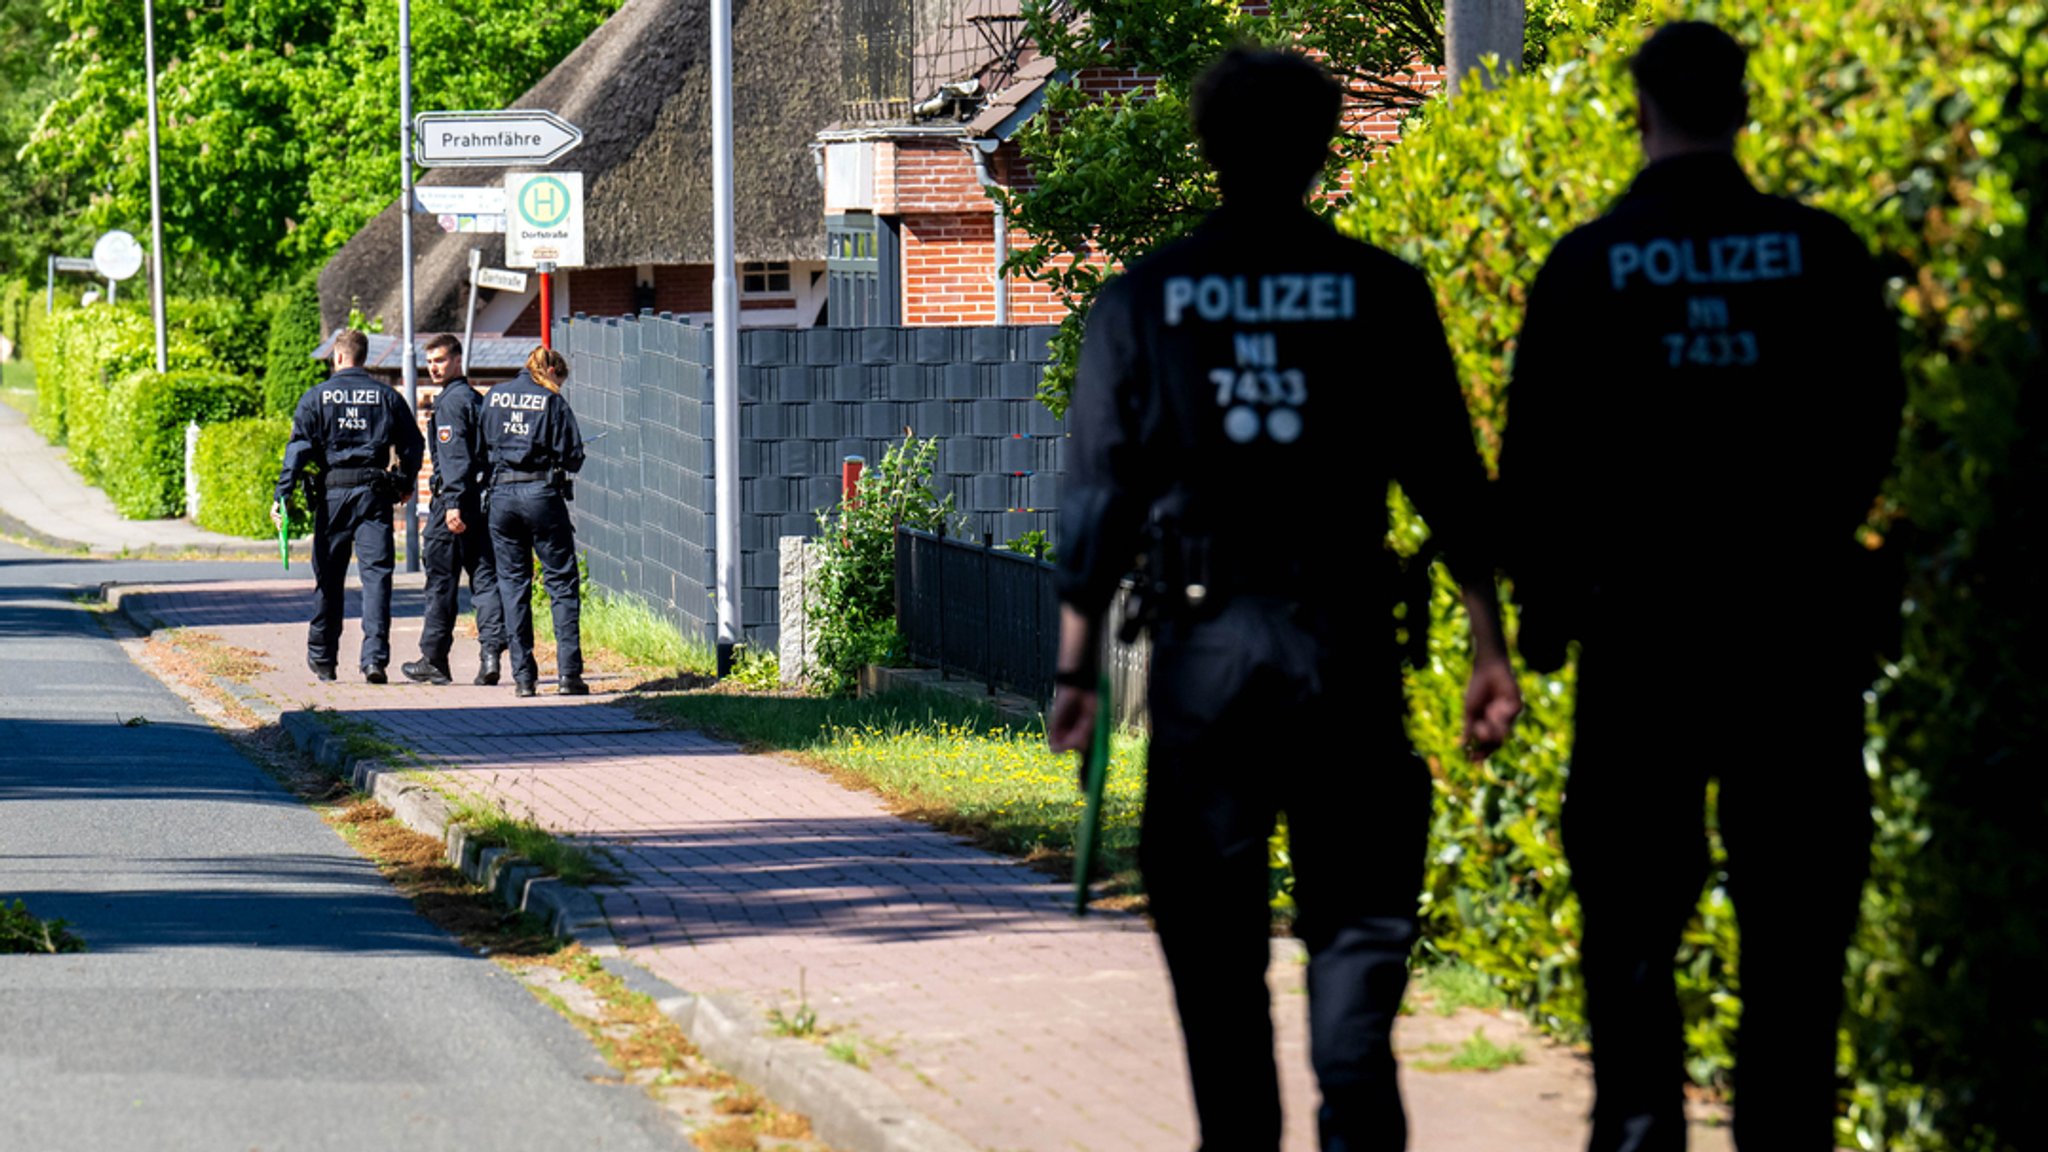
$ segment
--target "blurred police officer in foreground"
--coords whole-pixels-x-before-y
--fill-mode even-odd
[[[356,556],[362,587],[363,638],[359,665],[368,683],[385,684],[389,652],[391,583],[394,555],[393,510],[414,483],[422,461],[423,439],[403,397],[361,369],[369,345],[364,333],[348,329],[336,337],[332,351],[335,374],[307,391],[297,405],[277,487],[272,519],[280,520],[291,489],[303,482],[309,485],[308,501],[314,516],[313,560],[318,597],[308,633],[308,664],[320,680],[333,681],[343,620],[345,581],[352,550]]]
[[[558,689],[562,695],[586,695],[589,690],[582,678],[579,578],[568,500],[572,498],[572,477],[584,463],[584,449],[576,418],[560,389],[569,372],[565,357],[551,348],[535,348],[520,375],[488,392],[482,412],[489,488],[485,506],[505,615],[516,695],[534,696],[538,677],[531,604],[533,561],[538,556],[551,607],[557,647]],[[453,504],[463,493],[444,482],[443,497]]]
[[[1658,30],[1633,59],[1645,167],[1612,212],[1561,241],[1534,284],[1516,355],[1500,475],[1516,536],[1509,565],[1522,609],[1519,646],[1532,667],[1561,667],[1568,639],[1581,641],[1577,721],[1562,835],[1584,914],[1583,958],[1596,1078],[1593,1149],[1681,1149],[1685,1144],[1683,1044],[1673,982],[1674,953],[1710,870],[1704,811],[1709,778],[1719,778],[1718,819],[1742,942],[1734,1133],[1743,1149],[1832,1149],[1844,949],[1856,921],[1871,832],[1862,695],[1874,677],[1883,615],[1897,622],[1898,600],[1857,538],[1895,451],[1903,395],[1896,336],[1867,247],[1836,217],[1755,191],[1733,154],[1746,117],[1745,50],[1713,25],[1680,22]]]
[[[1156,533],[1144,566],[1153,606],[1148,777],[1140,857],[1151,911],[1174,982],[1204,1150],[1276,1150],[1282,1130],[1266,979],[1269,957],[1268,836],[1285,811],[1296,880],[1297,931],[1307,946],[1313,1061],[1322,1094],[1319,1126],[1324,1149],[1400,1149],[1406,1137],[1390,1034],[1408,976],[1431,810],[1430,773],[1408,744],[1393,615],[1396,578],[1392,553],[1347,546],[1384,534],[1387,482],[1397,479],[1427,518],[1465,591],[1476,645],[1466,708],[1467,742],[1481,754],[1499,745],[1521,705],[1497,626],[1485,478],[1431,291],[1418,271],[1382,250],[1339,236],[1305,206],[1338,120],[1341,91],[1318,67],[1295,54],[1234,50],[1197,82],[1193,117],[1225,202],[1191,235],[1136,263],[1104,287],[1090,312],[1068,420],[1073,446],[1061,496],[1061,644],[1049,739],[1055,751],[1082,748],[1094,723],[1102,618],[1150,520]]]
[[[506,648],[503,606],[497,588],[494,552],[481,506],[482,487],[477,474],[485,465],[483,405],[488,386],[473,386],[465,377],[462,344],[455,336],[441,333],[424,344],[429,376],[442,389],[433,409],[431,501],[423,538],[423,558],[426,575],[424,616],[420,659],[400,668],[409,679],[436,684],[450,683],[449,656],[462,576],[468,573],[480,644],[480,668],[474,683],[487,686],[499,683],[501,654]],[[459,506],[445,498],[449,474],[465,475]]]

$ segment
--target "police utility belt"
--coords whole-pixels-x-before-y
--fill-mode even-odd
[[[493,487],[517,483],[541,483],[560,492],[566,500],[573,500],[573,482],[564,468],[558,466],[540,471],[529,471],[506,468],[499,468],[492,473],[490,482]]]
[[[326,489],[334,490],[371,485],[383,482],[386,477],[385,470],[372,468],[333,468],[321,474],[321,483]]]
[[[1137,560],[1118,633],[1119,640],[1130,644],[1140,632],[1170,618],[1197,618],[1213,614],[1234,598],[1258,597],[1307,604],[1322,600],[1324,591],[1309,584],[1319,576],[1299,561],[1277,558],[1251,540],[1220,541],[1209,535],[1184,532],[1170,521],[1156,519],[1147,527],[1145,546]]]

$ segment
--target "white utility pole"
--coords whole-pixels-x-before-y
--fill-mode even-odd
[[[1446,36],[1445,57],[1449,71],[1448,90],[1454,97],[1470,71],[1481,66],[1482,57],[1497,55],[1501,72],[1520,70],[1525,42],[1525,0],[1445,0]]]
[[[714,405],[715,417],[714,478],[718,671],[722,676],[730,670],[733,648],[741,642],[742,538],[740,516],[738,357],[738,305],[736,250],[734,231],[734,159],[732,89],[732,0],[711,0],[713,245],[714,279]]]
[[[415,359],[414,300],[414,260],[412,226],[413,201],[412,110],[410,46],[410,0],[399,0],[400,150],[402,191],[399,220],[402,258],[402,376],[404,396],[409,410],[417,420],[417,370]],[[417,502],[417,477],[411,478],[405,503],[406,537],[406,572],[421,572],[420,535]]]
[[[159,154],[159,123],[154,33],[153,0],[144,0],[146,76],[151,223],[150,273],[154,330],[156,371],[161,374],[168,371],[160,171]]]

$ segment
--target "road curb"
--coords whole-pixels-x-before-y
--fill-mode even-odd
[[[346,737],[332,730],[316,711],[283,712],[279,722],[302,752],[387,808],[408,828],[444,841],[449,864],[510,907],[538,916],[556,933],[593,949],[629,989],[649,996],[708,1059],[754,1085],[781,1106],[805,1115],[821,1138],[849,1152],[973,1152],[976,1146],[907,1106],[895,1092],[870,1073],[836,1060],[815,1044],[773,1035],[761,1013],[735,997],[685,993],[624,956],[610,929],[599,897],[587,889],[567,884],[503,848],[482,845],[454,817],[447,800],[429,786],[407,778],[377,758],[351,756]]]
[[[554,932],[592,950],[629,990],[647,995],[710,1060],[757,1087],[780,1106],[805,1115],[820,1138],[847,1152],[974,1152],[977,1146],[908,1106],[894,1090],[867,1071],[836,1060],[817,1044],[772,1034],[764,1014],[737,997],[688,994],[626,957],[612,932],[600,897],[588,889],[565,883],[505,849],[481,844],[438,791],[375,757],[352,755],[348,740],[313,710],[283,711],[249,687],[215,676],[213,681],[263,719],[275,719],[303,754],[385,807],[405,826],[443,842],[448,863],[508,906],[537,916]],[[149,611],[147,590],[111,584],[101,586],[101,598],[120,617],[145,634],[163,628],[166,622]]]

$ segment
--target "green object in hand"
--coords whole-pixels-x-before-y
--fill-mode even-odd
[[[1083,772],[1085,780],[1085,803],[1081,824],[1075,836],[1075,915],[1085,916],[1088,909],[1088,888],[1096,846],[1100,833],[1101,811],[1110,756],[1110,734],[1112,722],[1109,678],[1105,671],[1098,679],[1095,723],[1089,746],[1083,753]]]
[[[281,562],[285,570],[289,571],[289,552],[288,548],[289,530],[289,509],[281,500],[277,505],[279,514],[277,520],[278,544]]]

